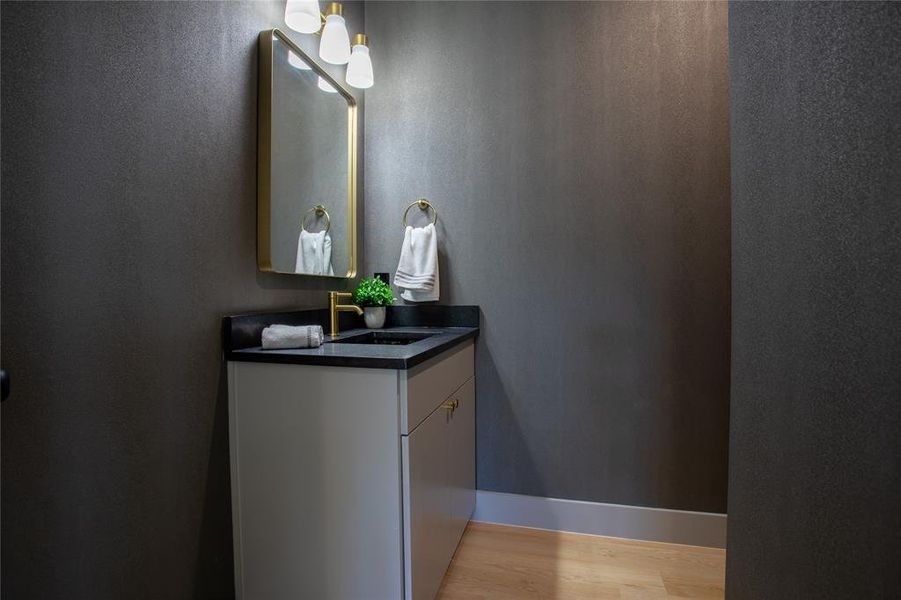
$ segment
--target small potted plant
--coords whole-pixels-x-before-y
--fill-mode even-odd
[[[380,279],[375,277],[361,280],[353,294],[353,300],[355,304],[363,308],[366,327],[374,329],[383,328],[386,317],[386,307],[396,302],[389,285]]]

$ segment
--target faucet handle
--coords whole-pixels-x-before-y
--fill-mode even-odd
[[[348,292],[330,291],[328,292],[330,304],[334,305],[338,303],[341,299],[346,298],[352,298],[352,293]]]

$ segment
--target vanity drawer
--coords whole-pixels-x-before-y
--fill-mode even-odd
[[[401,402],[401,420],[400,427],[402,435],[407,435],[439,405],[466,382],[474,376],[474,343],[470,340],[451,350],[410,370],[401,372],[400,398]]]

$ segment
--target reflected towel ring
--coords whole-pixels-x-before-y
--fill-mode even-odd
[[[317,216],[324,216],[326,220],[326,226],[324,232],[328,232],[330,228],[330,217],[328,212],[323,205],[319,204],[307,211],[304,216],[301,223],[301,229],[310,233],[312,233],[305,229],[305,224],[308,217],[313,213]]]
[[[421,210],[426,210],[431,208],[434,214],[432,221],[433,226],[437,223],[438,217],[438,211],[426,198],[421,198],[407,206],[403,213],[402,222],[404,228],[408,225],[406,220],[408,212],[412,207],[418,205]]]

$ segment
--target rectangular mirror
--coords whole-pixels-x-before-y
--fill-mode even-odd
[[[260,33],[258,153],[258,266],[261,271],[345,278],[356,276],[356,227],[357,107],[354,97],[282,33],[274,28]]]

